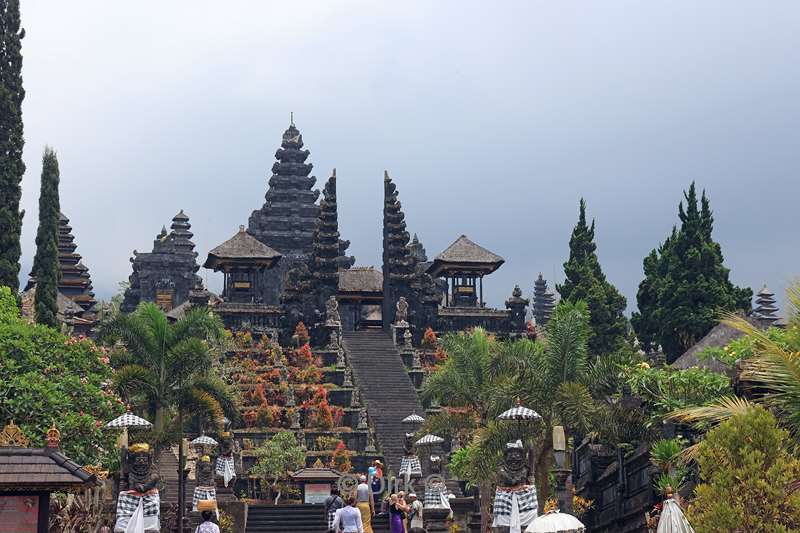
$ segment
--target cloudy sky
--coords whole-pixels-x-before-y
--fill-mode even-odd
[[[800,271],[800,248],[797,237],[800,147],[800,2],[719,2],[349,1],[140,1],[136,2],[23,0],[26,172],[24,183],[24,275],[29,271],[33,254],[42,148],[48,143],[58,151],[61,168],[61,200],[99,297],[108,298],[129,275],[131,250],[150,251],[154,235],[182,208],[190,215],[201,263],[209,249],[232,235],[262,203],[275,152],[292,111],[305,139],[320,186],[335,166],[339,180],[340,226],[360,264],[379,266],[383,169],[395,178],[411,232],[417,232],[432,256],[462,233],[506,258],[506,264],[485,283],[488,302],[500,306],[517,282],[529,292],[537,272],[559,281],[580,197],[587,199],[589,214],[596,219],[599,257],[609,279],[625,293],[632,311],[643,257],[670,232],[683,191],[693,179],[709,193],[716,220],[715,234],[736,283],[758,288],[765,282],[779,294]],[[219,275],[200,270],[213,289],[220,287]]]

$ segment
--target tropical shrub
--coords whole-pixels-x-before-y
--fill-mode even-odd
[[[46,326],[29,324],[20,319],[16,301],[8,288],[0,288],[0,398],[0,411],[4,420],[13,420],[31,440],[33,446],[43,446],[48,428],[55,422],[62,435],[61,447],[65,454],[81,465],[96,464],[113,467],[117,460],[114,445],[117,434],[103,428],[104,424],[125,411],[122,402],[110,387],[113,375],[107,351],[86,338],[70,337]]]
[[[796,531],[800,526],[800,492],[791,488],[800,477],[800,461],[789,453],[790,438],[787,431],[779,428],[773,415],[761,407],[752,407],[746,414],[733,416],[709,432],[699,446],[696,459],[700,467],[701,484],[696,487],[695,496],[688,509],[687,516],[697,531],[716,533],[748,531],[771,532]]]
[[[258,476],[269,484],[275,497],[275,504],[277,504],[286,487],[281,486],[281,481],[285,480],[290,473],[302,467],[305,462],[305,451],[298,445],[293,432],[284,431],[276,434],[270,439],[254,450],[257,461],[251,470],[251,474]]]
[[[646,362],[624,368],[624,380],[634,394],[643,399],[651,415],[650,424],[660,424],[668,413],[688,407],[706,405],[732,392],[730,379],[720,374],[703,369],[695,368],[677,370],[669,367],[659,368],[650,367]]]

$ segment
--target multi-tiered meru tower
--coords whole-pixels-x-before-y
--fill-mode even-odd
[[[263,243],[282,254],[282,258],[276,267],[265,271],[260,284],[260,302],[270,305],[279,305],[285,275],[292,267],[307,260],[313,250],[314,232],[320,207],[316,204],[320,192],[313,189],[317,179],[310,175],[313,165],[306,162],[311,152],[303,147],[302,135],[293,123],[283,134],[281,146],[276,152],[268,189],[263,206],[251,214],[247,231]]]

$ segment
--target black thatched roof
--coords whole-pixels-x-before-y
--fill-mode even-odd
[[[743,333],[723,323],[719,323],[713,328],[699,341],[673,362],[671,366],[676,369],[699,368],[710,370],[717,373],[730,375],[735,371],[731,366],[714,358],[700,359],[698,354],[707,348],[715,347],[720,348],[725,346],[734,340],[743,336]],[[757,320],[748,318],[749,322],[758,327],[763,327]]]
[[[95,476],[83,470],[81,466],[75,463],[55,449],[45,448],[0,447],[0,491],[37,490],[54,491],[71,490],[93,486],[96,480]]]
[[[354,267],[339,272],[339,293],[381,293],[383,289],[383,273],[371,267]]]
[[[210,251],[203,267],[215,270],[225,264],[237,263],[241,264],[246,263],[270,267],[281,257],[280,253],[266,245],[245,231],[244,226],[240,226],[239,231],[231,238]]]
[[[504,263],[504,259],[470,240],[466,235],[462,235],[446,249],[434,258],[433,264],[428,268],[428,273],[434,277],[438,276],[449,271],[462,272],[466,271],[479,273],[484,275],[495,271]]]

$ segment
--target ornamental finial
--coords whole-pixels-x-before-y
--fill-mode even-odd
[[[53,419],[51,427],[47,432],[47,448],[51,448],[58,449],[60,445],[60,440],[61,436],[60,431],[56,427],[55,422]]]

